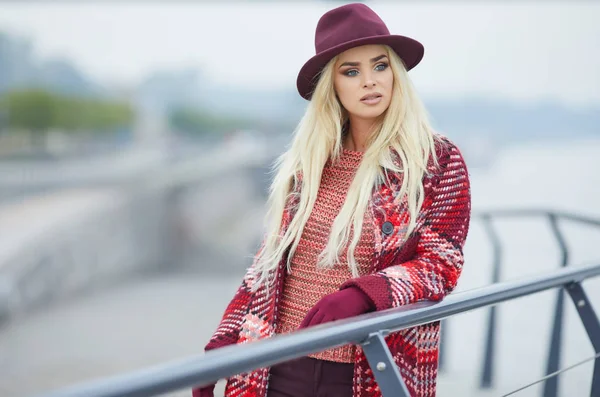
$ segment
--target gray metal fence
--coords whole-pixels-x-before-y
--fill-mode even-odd
[[[439,320],[479,308],[492,306],[507,301],[557,288],[566,290],[572,299],[595,350],[595,363],[590,396],[600,396],[600,323],[581,284],[585,279],[600,276],[600,264],[573,268],[563,268],[553,273],[516,281],[497,283],[486,287],[450,295],[440,302],[421,302],[400,308],[366,314],[355,318],[327,324],[249,344],[230,346],[212,351],[201,356],[119,376],[49,393],[42,397],[140,397],[157,395],[181,389],[209,384],[221,379],[243,372],[272,365],[349,343],[358,344],[362,346],[384,396],[409,396],[406,388],[383,337],[391,332]]]

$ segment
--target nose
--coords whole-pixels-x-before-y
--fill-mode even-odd
[[[363,76],[363,87],[366,88],[370,88],[375,87],[376,84],[371,73],[364,73]]]
[[[376,84],[375,81],[371,80],[367,80],[366,82],[365,80],[364,88],[370,88],[375,87]]]

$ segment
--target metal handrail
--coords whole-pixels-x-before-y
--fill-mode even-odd
[[[384,396],[409,396],[383,338],[389,332],[404,329],[439,320],[458,314],[551,289],[564,287],[571,295],[597,354],[600,350],[600,324],[580,284],[583,280],[600,275],[600,264],[558,270],[553,273],[520,280],[503,282],[480,288],[450,295],[440,302],[422,302],[398,308],[363,315],[353,318],[247,344],[229,346],[211,351],[202,356],[171,363],[104,380],[83,384],[44,395],[44,397],[140,397],[157,395],[180,389],[205,385],[239,373],[269,366],[303,356],[350,343],[361,344]],[[600,383],[600,372],[597,365],[594,372],[593,391]]]
[[[538,216],[556,216],[554,217],[581,223],[600,227],[600,219],[595,219],[573,213],[562,211],[539,209],[516,208],[514,209],[502,209],[483,211],[473,211],[473,217],[502,217],[506,218],[511,217]]]
[[[568,221],[594,227],[600,227],[600,220],[577,214],[561,211],[536,208],[516,208],[508,209],[500,209],[474,212],[473,217],[480,218],[483,222],[485,231],[489,238],[494,252],[493,258],[491,283],[500,282],[500,272],[502,260],[502,251],[500,238],[493,225],[492,219],[505,218],[541,217],[547,219],[554,237],[561,253],[560,266],[564,267],[568,266],[570,257],[567,242],[560,226],[560,221]],[[546,370],[547,375],[554,373],[559,370],[562,350],[562,337],[564,317],[564,292],[561,288],[557,293],[554,317],[552,327]],[[496,307],[489,307],[486,335],[486,342],[484,352],[484,359],[479,387],[490,388],[493,384],[495,347],[497,322]],[[548,397],[557,397],[559,388],[559,377],[550,377],[544,384],[543,396]],[[445,356],[445,343],[440,343],[440,358]],[[446,331],[442,333],[443,338],[448,340],[448,329],[446,325]],[[444,371],[443,361],[441,359],[439,367],[440,372]]]

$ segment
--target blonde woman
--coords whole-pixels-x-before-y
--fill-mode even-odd
[[[463,248],[470,222],[470,188],[467,170],[459,149],[446,138],[433,132],[422,104],[416,94],[407,72],[423,58],[423,46],[411,38],[390,34],[384,22],[364,4],[350,4],[333,9],[322,16],[315,31],[316,54],[302,67],[297,80],[298,91],[309,103],[288,150],[276,161],[276,172],[270,191],[264,240],[240,287],[227,308],[220,324],[205,350],[238,343],[245,343],[369,312],[397,307],[423,300],[440,300],[455,288],[463,265]],[[225,396],[264,397],[307,397],[312,396],[373,397],[382,395],[360,347],[348,345],[232,377],[227,382]],[[440,325],[436,322],[390,334],[386,341],[412,396],[434,396],[436,391],[437,363]],[[212,396],[215,385],[193,390],[194,396]]]

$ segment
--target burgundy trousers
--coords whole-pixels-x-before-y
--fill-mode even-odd
[[[353,397],[353,383],[354,363],[340,363],[316,359],[307,357],[306,357],[275,365],[271,369],[267,397]]]

